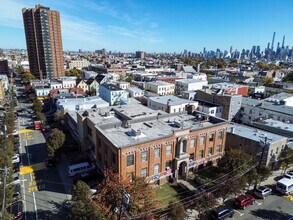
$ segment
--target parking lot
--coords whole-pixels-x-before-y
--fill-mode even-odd
[[[228,202],[227,206],[230,208],[234,208],[235,213],[232,219],[233,220],[239,219],[243,220],[260,219],[277,220],[282,219],[286,219],[288,216],[293,215],[293,201],[289,199],[292,197],[288,197],[279,195],[271,195],[269,196],[263,200],[264,199],[256,199],[256,201],[254,205],[247,206],[245,210],[237,209],[233,206],[233,204]]]

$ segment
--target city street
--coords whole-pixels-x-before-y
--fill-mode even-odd
[[[44,161],[47,159],[47,154],[44,135],[41,131],[33,129],[32,125],[33,121],[31,118],[30,114],[21,113],[18,119],[18,124],[20,139],[20,152],[22,159],[21,175],[22,197],[24,204],[25,219],[31,220],[36,219],[68,219],[68,210],[65,210],[67,201],[71,197],[64,192],[68,192],[67,188],[69,188],[73,185],[67,180],[68,187],[64,187],[63,181],[65,179],[60,177],[58,170],[67,169],[61,165],[55,167],[47,168]],[[25,107],[27,110],[32,104],[19,103],[18,107]]]

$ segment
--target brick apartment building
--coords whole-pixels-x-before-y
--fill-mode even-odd
[[[35,75],[39,79],[52,79],[61,77],[65,75],[64,67],[64,63],[62,41],[61,30],[60,15],[58,11],[50,10],[50,8],[39,5],[34,8],[23,8],[22,10],[24,25],[26,40],[29,61],[30,69],[31,73]]]
[[[74,138],[81,144],[83,152],[91,156],[92,161],[94,161],[99,169],[110,168],[119,173],[122,177],[131,179],[134,176],[140,176],[145,177],[152,183],[163,184],[172,177],[177,178],[185,177],[189,171],[205,165],[215,163],[223,154],[225,145],[227,122],[221,119],[209,116],[199,112],[194,111],[194,107],[189,107],[188,112],[174,113],[167,113],[160,110],[153,110],[141,105],[123,105],[125,106],[103,108],[99,109],[92,109],[84,111],[68,112],[66,116],[68,126]]]

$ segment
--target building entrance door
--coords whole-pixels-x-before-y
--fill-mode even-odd
[[[179,170],[178,175],[179,173],[178,177],[180,178],[184,178],[182,179],[186,178],[186,172],[187,174],[186,169],[187,165],[186,161],[182,161],[184,162],[181,162],[179,166]]]

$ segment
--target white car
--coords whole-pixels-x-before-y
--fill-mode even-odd
[[[254,193],[256,197],[264,199],[266,199],[264,198],[268,196],[271,195],[272,191],[272,189],[268,187],[262,186],[260,186]]]
[[[16,129],[15,129],[12,134],[14,135],[18,134],[18,130]]]
[[[19,163],[20,161],[20,159],[19,154],[15,154],[12,158],[12,163]]]

